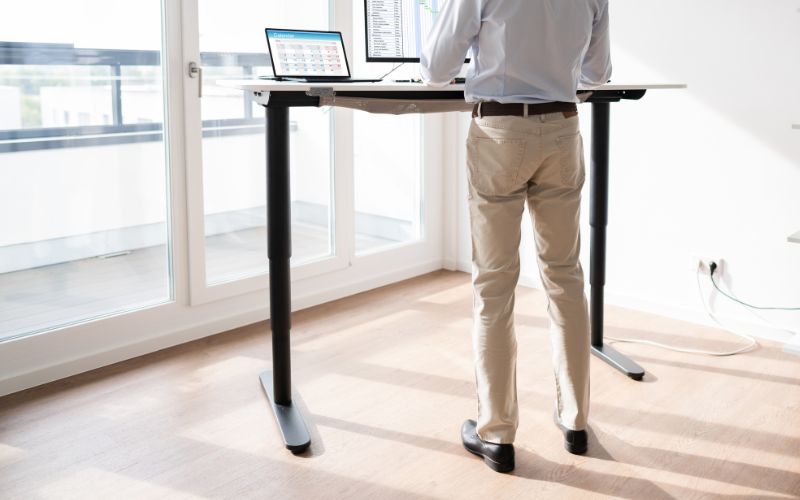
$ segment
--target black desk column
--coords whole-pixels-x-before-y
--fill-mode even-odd
[[[645,370],[636,363],[603,342],[604,310],[604,291],[606,268],[606,234],[608,222],[610,104],[615,99],[603,100],[599,96],[596,100],[592,99],[592,130],[591,153],[590,208],[591,241],[590,246],[590,280],[591,290],[590,303],[591,339],[592,353],[635,380],[642,380]]]
[[[310,444],[310,437],[302,417],[292,401],[290,338],[291,316],[291,284],[290,279],[291,233],[289,137],[289,106],[279,104],[266,106],[267,182],[267,216],[270,295],[270,321],[272,333],[272,348],[273,370],[262,373],[259,378],[272,407],[286,447],[294,453],[302,453]]]

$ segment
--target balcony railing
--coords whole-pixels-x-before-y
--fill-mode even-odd
[[[125,123],[123,113],[123,67],[157,67],[161,65],[161,51],[77,48],[70,44],[0,42],[0,70],[4,65],[29,66],[106,67],[110,69],[110,103],[112,119],[110,124],[54,127],[22,128],[0,131],[0,153],[159,141],[163,141],[163,123]],[[246,93],[242,93],[242,113],[240,117],[202,121],[203,137],[255,134],[262,133],[264,120],[253,116],[251,99]],[[255,67],[268,67],[269,61],[266,53],[233,53],[203,52],[201,56],[201,64],[207,68],[241,68],[241,76],[253,75]]]

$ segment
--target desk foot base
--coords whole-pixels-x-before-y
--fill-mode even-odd
[[[634,380],[641,381],[645,372],[642,367],[609,345],[593,346],[591,348],[591,353],[601,359]]]
[[[273,391],[273,375],[271,371],[265,371],[259,377],[263,388],[267,396],[277,423],[283,438],[286,448],[294,454],[299,454],[306,450],[310,444],[310,436],[302,416],[297,408],[293,404],[283,405],[275,403]]]

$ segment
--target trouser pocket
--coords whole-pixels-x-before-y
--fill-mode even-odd
[[[477,192],[487,195],[504,195],[512,191],[517,180],[519,170],[525,154],[526,143],[525,139],[516,139],[477,137],[470,137],[467,142],[469,182]]]
[[[585,180],[585,165],[583,153],[583,146],[581,134],[577,133],[556,138],[559,152],[559,163],[561,180],[565,186],[572,187],[581,187]]]

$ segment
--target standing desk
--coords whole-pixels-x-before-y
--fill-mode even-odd
[[[260,374],[260,380],[274,413],[286,447],[294,453],[302,453],[310,444],[310,437],[302,416],[292,401],[290,341],[291,301],[290,266],[291,244],[289,133],[289,110],[293,107],[341,106],[365,111],[396,114],[455,111],[468,111],[473,106],[464,102],[463,85],[453,85],[437,88],[411,83],[321,83],[279,82],[260,80],[228,80],[217,84],[251,93],[253,100],[266,108],[267,222],[273,369]],[[685,89],[685,85],[662,84],[646,85],[613,85],[597,88],[588,100],[592,105],[592,129],[590,173],[590,303],[591,353],[635,380],[642,380],[645,371],[638,364],[603,342],[603,311],[605,276],[606,230],[608,218],[610,104],[622,100],[639,100],[651,89]]]

